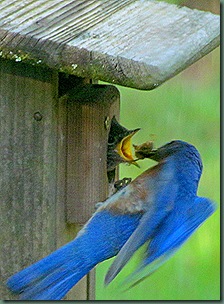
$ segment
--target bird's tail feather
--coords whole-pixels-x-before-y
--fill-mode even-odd
[[[8,287],[14,292],[20,294],[20,299],[27,300],[58,300],[64,297],[67,292],[85,275],[98,263],[115,255],[124,244],[136,228],[142,215],[143,214],[119,215],[114,216],[110,211],[104,210],[96,213],[87,223],[72,242],[70,242],[43,259],[10,277],[7,283]]]
[[[81,258],[78,254],[78,239],[75,240],[62,247],[45,258],[10,277],[6,284],[14,293],[20,293],[20,300],[32,299],[33,300],[58,300],[64,297],[67,292],[85,275],[89,272],[94,265],[89,265],[84,258]]]
[[[67,293],[83,276],[89,272],[89,269],[84,267],[80,265],[74,272],[69,269],[63,270],[60,268],[54,271],[48,275],[45,279],[37,281],[34,285],[25,289],[25,291],[21,295],[20,300],[30,299],[35,300],[59,300],[63,298]]]

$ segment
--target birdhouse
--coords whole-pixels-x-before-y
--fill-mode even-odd
[[[95,210],[95,203],[105,200],[108,194],[107,163],[107,144],[111,121],[114,115],[119,120],[119,92],[115,84],[142,90],[153,90],[214,49],[219,45],[220,27],[220,16],[211,13],[178,6],[155,0],[91,1],[81,0],[77,1],[15,0],[0,2],[0,52],[1,154],[1,168],[0,172],[1,190],[1,285],[0,289],[1,299],[10,300],[17,299],[5,288],[5,282],[9,276],[45,256],[67,242],[74,238],[80,226],[84,224]],[[94,270],[70,292],[66,299],[90,300],[94,298]],[[111,84],[105,85],[97,84],[98,79]]]

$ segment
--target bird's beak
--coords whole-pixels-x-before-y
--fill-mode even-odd
[[[147,154],[147,158],[154,159],[155,154],[157,153],[158,149],[154,149],[152,150]]]
[[[131,144],[131,139],[133,136],[135,134],[141,129],[139,128],[134,130],[129,135],[125,137],[118,143],[116,147],[116,151],[124,160],[126,162],[133,164],[138,167],[140,167],[139,166],[136,161],[133,157],[131,149],[132,145]]]
[[[147,158],[153,158],[153,157],[157,151],[157,149],[154,149],[153,146],[153,141],[148,141],[140,145],[133,145],[135,150],[135,155],[138,161],[139,160]]]

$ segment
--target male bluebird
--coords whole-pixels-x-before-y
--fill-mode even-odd
[[[215,205],[209,199],[197,196],[198,183],[202,172],[202,162],[199,154],[195,147],[188,143],[176,140],[149,152],[147,156],[159,163],[147,170],[125,187],[106,200],[93,215],[74,240],[54,252],[48,256],[9,278],[7,285],[14,292],[20,294],[20,299],[33,300],[61,300],[73,286],[96,265],[100,262],[117,255],[108,272],[105,279],[106,285],[112,281],[139,247],[146,243],[145,255],[133,276],[137,281],[153,272],[184,243],[189,236],[215,211]]]

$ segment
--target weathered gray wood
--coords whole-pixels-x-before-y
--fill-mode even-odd
[[[82,218],[81,223],[94,209],[94,203],[98,198],[105,199],[107,194],[106,162],[107,130],[101,130],[100,137],[94,132],[99,132],[98,123],[101,127],[102,120],[97,120],[104,115],[111,116],[118,112],[119,103],[117,90],[110,86],[103,86],[103,94],[97,94],[90,100],[87,105],[83,99],[83,114],[79,118],[84,133],[80,134],[80,128],[73,129],[72,123],[76,116],[75,109],[80,109],[78,105],[79,99],[72,98],[68,107],[67,97],[58,98],[58,92],[63,94],[68,85],[59,79],[58,74],[49,69],[1,59],[0,64],[0,201],[0,299],[17,299],[5,288],[5,283],[8,277],[23,268],[40,259],[74,238],[81,226],[76,222],[69,225],[66,221],[66,211],[77,212]],[[95,167],[91,167],[91,177],[97,180],[86,179],[82,171],[73,181],[70,174],[77,166],[77,162],[87,162],[81,155],[76,156],[76,146],[79,142],[70,142],[70,139],[80,140],[81,136],[87,140],[86,149],[90,148],[88,140],[94,145],[93,150],[97,157],[96,159],[91,159]],[[95,287],[95,271],[81,281],[69,294],[65,299],[94,299]],[[92,201],[82,200],[82,209],[74,209],[72,202],[72,195],[79,197],[79,189],[73,194],[72,185],[80,182],[82,180],[82,193],[87,198],[91,197]],[[86,89],[86,81],[76,78],[71,80],[71,85],[79,88],[82,83]],[[90,121],[95,128],[89,130],[84,128],[90,126]],[[105,105],[106,110],[98,104],[99,100]],[[93,86],[89,84],[91,93]],[[91,141],[90,133],[95,142]],[[112,100],[106,102],[107,97]],[[98,110],[103,110],[99,115]],[[71,160],[77,160],[74,164]],[[69,205],[66,205],[67,197]],[[84,215],[80,215],[84,209]],[[99,93],[99,88],[95,90]]]
[[[56,218],[57,178],[57,109],[55,97],[57,96],[57,75],[48,69],[0,60],[0,67],[0,163],[0,206],[1,210],[0,215],[0,260],[1,268],[0,291],[1,299],[14,299],[4,285],[7,278],[12,274],[53,251],[57,246],[57,241],[55,237],[57,229]]]
[[[177,6],[153,0],[130,0],[120,1],[116,0],[106,1],[93,0],[73,1],[30,0],[24,1],[16,0],[12,2],[6,0],[0,2],[0,52],[1,56],[17,61],[25,61],[35,64],[45,64],[51,67],[77,76],[103,80],[108,82],[141,89],[153,89],[178,73],[219,45],[220,27],[220,17],[210,13]]]
[[[63,136],[66,141],[66,163],[64,167],[66,184],[65,185],[65,211],[67,224],[66,229],[68,236],[67,242],[73,239],[82,225],[87,221],[95,210],[95,203],[105,199],[108,193],[107,172],[106,167],[107,145],[108,135],[109,129],[105,123],[105,118],[109,119],[109,123],[114,114],[119,118],[119,92],[115,87],[111,86],[92,84],[85,84],[80,87],[78,86],[60,98],[60,104],[66,106],[66,129]],[[92,270],[89,274],[80,281],[69,293],[66,298],[68,300],[76,299],[83,300],[91,300],[95,299],[95,270]]]
[[[104,200],[108,190],[108,186],[105,182],[107,179],[106,159],[107,155],[107,143],[110,121],[114,114],[118,117],[119,109],[119,92],[114,86],[110,86],[93,84],[84,86],[74,90],[64,97],[67,100],[68,114],[67,155],[67,197],[66,201],[67,211],[67,222],[74,223],[84,224],[89,218],[95,210],[95,203]]]

